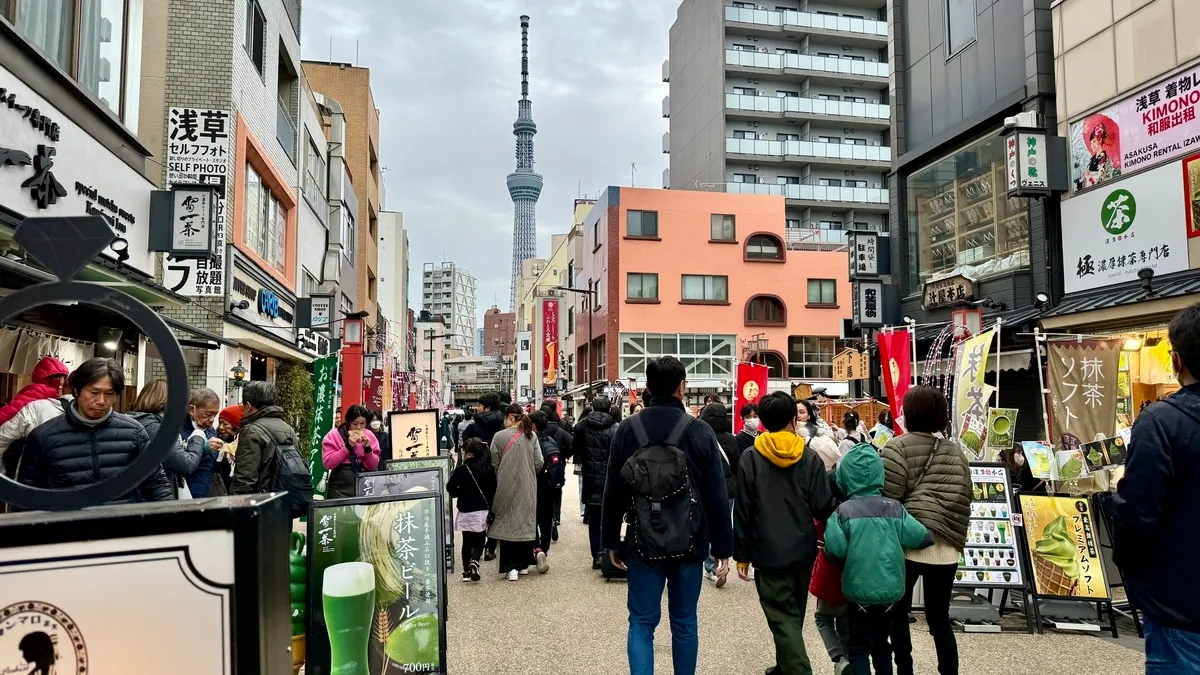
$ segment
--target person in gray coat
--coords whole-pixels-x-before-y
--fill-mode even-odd
[[[179,498],[181,489],[186,488],[185,478],[195,472],[200,464],[207,442],[203,436],[194,433],[185,440],[179,439],[171,451],[164,460],[162,465],[172,483],[175,499]],[[150,439],[154,438],[160,427],[167,404],[167,380],[157,379],[147,383],[139,393],[128,415],[142,425]]]
[[[537,474],[544,462],[534,424],[520,405],[512,404],[505,409],[504,429],[495,434],[490,445],[492,467],[496,471],[497,487],[492,506],[494,520],[488,530],[489,538],[500,542],[499,559],[499,573],[507,575],[508,580],[516,582],[519,574],[528,574],[527,568],[536,562],[539,572],[544,573],[549,569],[544,553],[533,554],[537,532],[536,516]]]

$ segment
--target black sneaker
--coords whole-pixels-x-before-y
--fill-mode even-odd
[[[496,555],[495,551],[490,550],[486,550],[484,554],[484,561],[491,561],[496,559]]]
[[[596,556],[593,561],[592,570],[602,570],[602,556]]]
[[[558,525],[554,524],[552,527],[552,541],[555,542],[559,541],[559,532]]]
[[[462,582],[469,582],[473,581],[472,576],[469,572],[465,571],[462,574]]]
[[[472,561],[470,565],[469,572],[464,574],[469,574],[471,581],[480,581],[479,566],[478,562]]]

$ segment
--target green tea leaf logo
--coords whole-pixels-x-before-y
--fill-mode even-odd
[[[1111,235],[1121,235],[1131,228],[1136,217],[1137,207],[1135,197],[1126,189],[1116,189],[1105,199],[1101,211],[1102,227]]]

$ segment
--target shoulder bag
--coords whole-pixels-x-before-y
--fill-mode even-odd
[[[941,439],[935,437],[933,448],[923,467],[918,475],[917,479],[906,493],[903,500],[900,502],[905,503],[922,481],[939,449]]]
[[[466,469],[473,482],[476,486],[479,493],[484,500],[488,507],[488,516],[487,514],[486,522],[489,527],[493,524],[495,517],[493,511],[492,513],[490,502],[478,482],[473,472],[468,465]]]

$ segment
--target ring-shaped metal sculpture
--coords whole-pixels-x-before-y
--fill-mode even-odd
[[[147,447],[130,465],[117,475],[86,487],[60,490],[36,488],[20,484],[6,477],[0,477],[0,499],[32,510],[72,510],[114,501],[132,492],[156,471],[178,441],[178,430],[182,429],[186,416],[186,406],[181,404],[188,399],[188,377],[182,349],[165,322],[147,306],[135,298],[121,291],[83,282],[64,280],[26,287],[0,300],[0,325],[23,312],[46,304],[76,302],[106,309],[124,316],[141,329],[156,347],[166,370],[169,403],[162,423]]]

